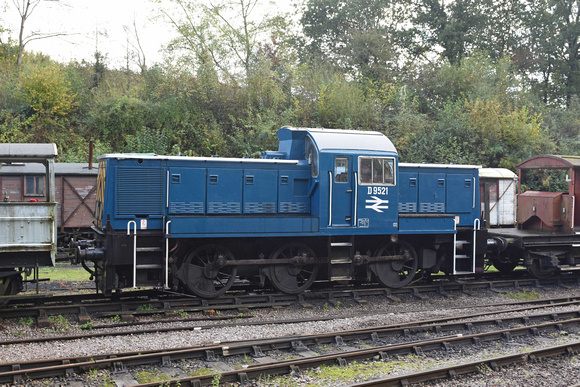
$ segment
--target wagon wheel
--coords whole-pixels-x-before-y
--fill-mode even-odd
[[[553,267],[543,268],[541,264],[540,259],[533,259],[531,264],[528,268],[529,273],[534,277],[536,278],[543,279],[551,277],[558,269],[559,268]]]
[[[506,255],[501,255],[499,254],[491,259],[491,262],[496,269],[501,273],[508,273],[514,270],[517,265],[519,264],[520,260],[519,256],[514,256],[513,252]]]
[[[235,279],[237,271],[237,267],[232,265],[224,266],[225,261],[234,259],[233,255],[226,247],[214,244],[207,244],[191,250],[186,256],[183,265],[185,269],[184,274],[183,281],[188,289],[194,294],[204,298],[215,298],[226,292],[232,285]]]
[[[18,294],[22,289],[22,278],[20,274],[16,274],[18,275],[4,277],[0,281],[0,296],[9,296]]]
[[[280,247],[271,254],[270,259],[295,259],[296,262],[289,264],[276,264],[270,265],[269,272],[269,277],[274,287],[280,291],[285,293],[292,294],[300,293],[308,289],[315,280],[318,270],[318,265],[309,263],[310,258],[315,258],[315,254],[313,250],[305,244],[299,243],[290,243]]]
[[[399,288],[409,284],[416,274],[418,266],[418,261],[415,249],[407,242],[402,241],[397,243],[393,242],[387,243],[377,251],[376,256],[403,256],[403,258],[396,260],[370,263],[369,268],[376,276],[381,283],[386,286],[392,288]]]

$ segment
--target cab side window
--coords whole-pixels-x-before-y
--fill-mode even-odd
[[[372,159],[370,158],[361,158],[363,157],[359,158],[359,184],[367,184],[372,183]]]
[[[395,163],[394,158],[376,157],[359,157],[358,159],[359,169],[358,167],[359,175],[359,185],[395,185]]]
[[[319,172],[318,171],[318,152],[314,143],[312,139],[307,136],[306,138],[305,153],[305,157],[311,167],[311,177],[318,177]]]

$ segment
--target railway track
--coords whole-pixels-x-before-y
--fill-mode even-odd
[[[454,291],[469,294],[485,289],[501,293],[507,288],[534,287],[556,285],[564,288],[580,283],[580,276],[576,273],[548,279],[535,279],[525,278],[470,282],[453,282],[443,281],[431,284],[411,286],[399,289],[392,289],[371,287],[352,289],[326,290],[315,291],[297,295],[290,295],[281,293],[267,294],[225,295],[216,299],[206,300],[195,297],[185,297],[180,294],[157,291],[143,291],[127,292],[117,299],[106,299],[95,294],[86,295],[27,297],[14,297],[9,300],[9,307],[0,309],[0,316],[5,319],[27,317],[36,318],[39,326],[48,326],[48,316],[65,315],[76,315],[81,324],[90,321],[91,317],[103,318],[117,316],[125,322],[133,321],[137,316],[149,316],[153,315],[172,316],[179,312],[237,311],[243,313],[255,308],[267,308],[284,307],[295,302],[309,309],[311,300],[324,300],[334,306],[347,299],[359,303],[366,303],[369,297],[384,297],[393,302],[400,302],[400,296],[411,295],[421,300],[433,294],[449,297]]]
[[[569,343],[571,344],[558,345],[540,349],[532,350],[506,356],[489,358],[478,361],[470,362],[424,371],[385,378],[380,378],[348,385],[348,387],[375,387],[404,386],[412,384],[428,382],[441,379],[453,379],[459,376],[477,373],[485,367],[496,371],[505,366],[524,364],[533,361],[540,361],[544,359],[558,356],[575,354],[580,351],[580,343]]]
[[[171,381],[168,385],[192,386],[209,385],[219,376],[220,382],[245,382],[266,375],[296,374],[305,369],[322,365],[343,365],[356,360],[382,360],[410,354],[420,355],[429,351],[450,351],[454,348],[465,346],[479,346],[496,341],[507,341],[526,336],[538,336],[546,333],[576,330],[580,327],[580,307],[570,311],[554,311],[516,316],[497,317],[507,313],[521,312],[530,309],[520,307],[500,312],[496,311],[382,326],[298,336],[218,343],[211,345],[153,351],[114,353],[76,358],[64,358],[5,364],[0,365],[0,383],[19,383],[29,379],[70,376],[94,369],[109,368],[117,372],[125,371],[129,367],[155,364],[159,366],[170,367],[172,363],[184,359],[198,359],[213,362],[236,356],[249,356],[258,360],[260,364],[241,369]],[[285,361],[278,361],[268,355],[273,351],[285,351],[296,354],[301,358]],[[317,356],[312,350],[322,346],[332,349],[333,353]],[[554,307],[577,305],[578,300],[546,305]],[[360,344],[373,348],[358,349],[353,346]],[[429,333],[429,339],[423,340],[424,333]],[[156,383],[143,386],[160,385]]]
[[[230,316],[216,316],[176,320],[180,323],[189,323],[188,325],[167,327],[157,327],[150,329],[138,329],[108,332],[106,331],[76,335],[27,338],[0,341],[0,345],[10,345],[45,342],[60,342],[72,340],[88,339],[98,337],[107,337],[127,335],[133,335],[193,330],[204,330],[227,327],[278,324],[292,324],[316,321],[327,321],[354,317],[356,315],[348,315],[279,320],[251,321],[246,321],[251,315],[234,315]],[[461,319],[471,319],[488,315],[493,313],[498,315],[510,313],[558,307],[580,306],[580,298],[557,298],[500,304],[504,306],[512,306],[512,309],[455,316],[444,318],[432,319],[409,323],[383,327],[378,328],[392,328],[393,335],[408,335],[415,332],[415,326],[426,326],[426,324],[440,324],[446,321],[451,321]],[[477,322],[438,325],[434,325],[436,333],[453,328],[471,330],[481,324]],[[127,324],[92,326],[91,329],[102,329],[130,326]],[[539,315],[539,319],[561,319],[563,315],[550,313],[552,314]],[[500,303],[491,305],[481,305],[480,308],[499,307]],[[507,320],[501,319],[496,319],[495,324],[503,324]],[[521,323],[533,321],[530,318],[521,318]],[[203,325],[191,325],[196,322],[203,322]],[[567,317],[575,316],[575,311]],[[433,331],[429,325],[427,331]],[[377,326],[369,329],[376,330]],[[226,321],[236,320],[234,323]],[[361,317],[360,312],[356,316]],[[508,319],[508,323],[514,319]]]

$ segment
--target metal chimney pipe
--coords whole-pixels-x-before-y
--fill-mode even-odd
[[[89,148],[88,165],[88,169],[91,170],[92,170],[93,165],[93,151],[94,145],[93,141],[90,141],[89,144]]]

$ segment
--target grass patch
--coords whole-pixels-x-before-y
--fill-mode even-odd
[[[504,294],[505,297],[518,300],[535,300],[540,298],[540,293],[536,291],[524,289],[520,291],[515,293],[508,293]]]
[[[152,371],[144,371],[138,372],[134,374],[135,379],[141,384],[150,383],[165,382],[171,379],[169,376],[156,369]]]
[[[39,278],[49,277],[53,281],[89,281],[90,275],[82,266],[74,266],[69,263],[59,262],[53,267],[41,267],[39,270]]]
[[[216,370],[214,370],[206,368],[200,368],[198,369],[192,370],[188,372],[188,374],[190,377],[194,377],[212,374],[216,372]]]
[[[323,382],[327,385],[341,385],[355,381],[368,380],[379,377],[383,377],[394,369],[403,367],[405,362],[399,361],[392,361],[388,362],[377,361],[373,362],[354,362],[350,363],[346,366],[321,366],[317,368],[303,372],[306,379],[312,378]],[[287,387],[294,386],[296,383],[291,376],[282,376],[276,377],[267,376],[259,378],[261,382],[269,386],[280,386]]]
[[[142,304],[144,305],[140,305],[137,309],[137,311],[151,311],[157,309],[150,304]]]

